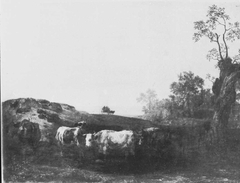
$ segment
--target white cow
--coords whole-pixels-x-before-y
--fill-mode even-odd
[[[59,127],[58,129],[55,137],[58,142],[63,145],[67,145],[75,143],[75,144],[79,145],[78,139],[79,131],[80,133],[80,128],[78,127],[71,127],[61,126],[63,127]]]
[[[129,130],[118,131],[108,130],[102,130],[95,134],[88,134],[88,135],[86,139],[86,146],[94,146],[97,148],[98,152],[99,153],[103,154],[106,159],[106,155],[124,155],[126,159],[129,155],[135,155],[135,145],[134,140],[135,142],[133,131]]]
[[[73,145],[74,144],[81,148],[85,146],[84,141],[85,140],[83,135],[82,128],[80,127],[69,127],[63,126],[58,128],[55,138],[57,140],[59,147],[60,145],[61,151],[61,155],[63,155],[63,146]]]

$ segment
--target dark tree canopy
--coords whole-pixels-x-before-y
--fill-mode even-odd
[[[110,108],[107,106],[105,106],[102,108],[102,112],[108,113],[109,111],[110,113]]]
[[[182,117],[197,117],[196,115],[198,110],[205,108],[211,108],[211,94],[209,90],[204,89],[204,81],[201,77],[197,76],[196,76],[190,71],[188,72],[184,72],[182,73],[178,76],[179,78],[177,82],[173,82],[170,86],[171,92],[174,94],[170,96],[170,97],[175,104],[182,115]]]

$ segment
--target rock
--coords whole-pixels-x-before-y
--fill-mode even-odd
[[[50,105],[50,109],[58,113],[63,111],[63,110],[60,104],[56,103],[51,103]]]
[[[16,111],[16,113],[26,113],[31,111],[31,107],[25,107],[23,108],[18,108]]]

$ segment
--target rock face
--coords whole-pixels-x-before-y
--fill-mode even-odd
[[[7,136],[14,136],[14,133],[17,133],[19,125],[25,120],[27,120],[33,123],[38,125],[41,133],[40,141],[48,141],[52,139],[55,134],[56,129],[60,126],[71,126],[75,123],[82,120],[92,120],[91,115],[86,112],[82,112],[78,111],[72,106],[65,104],[56,103],[45,100],[38,100],[31,98],[21,98],[15,99],[3,102],[3,126]]]

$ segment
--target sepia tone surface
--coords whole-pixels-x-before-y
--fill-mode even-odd
[[[213,47],[206,38],[197,43],[193,42],[194,22],[205,18],[209,6],[214,5],[215,1],[143,1],[133,0],[125,1],[61,0],[11,1],[3,0],[1,11],[2,36],[1,40],[2,116],[1,123],[3,172],[2,179],[6,182],[236,182],[240,181],[240,161],[239,102],[232,108],[229,120],[230,129],[226,133],[226,144],[220,152],[214,145],[214,132],[211,127],[212,119],[178,118],[165,120],[161,122],[146,120],[142,111],[143,107],[137,99],[141,93],[150,89],[155,90],[158,98],[163,99],[170,95],[170,85],[182,71],[191,71],[204,79],[208,73],[215,78],[219,76],[219,71],[216,67],[217,61],[207,61],[206,54]],[[225,8],[232,21],[240,21],[240,1],[220,1],[215,5]],[[229,56],[237,55],[239,47],[239,40],[230,43]],[[212,88],[213,83],[209,80],[205,80],[205,88]],[[109,130],[113,135],[98,135],[103,130]],[[56,135],[60,127],[66,130]],[[77,126],[85,122],[87,126]]]

